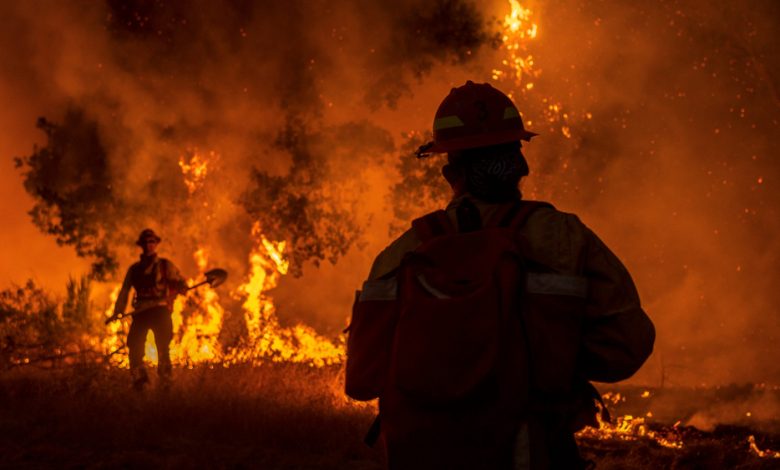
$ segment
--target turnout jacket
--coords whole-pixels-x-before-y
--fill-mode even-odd
[[[581,379],[603,382],[616,382],[627,378],[634,374],[652,352],[655,335],[653,324],[642,308],[637,290],[629,273],[614,253],[575,215],[562,212],[550,207],[542,207],[533,212],[520,231],[528,241],[530,262],[543,266],[551,272],[565,276],[578,276],[587,279],[587,292],[585,312],[585,323],[579,347],[577,374]],[[393,278],[405,254],[416,249],[422,242],[412,227],[382,251],[374,261],[369,276],[369,280]],[[448,206],[445,212],[457,228],[456,208],[467,197],[479,210],[483,223],[501,208],[504,204],[490,204],[466,194],[454,199]]]

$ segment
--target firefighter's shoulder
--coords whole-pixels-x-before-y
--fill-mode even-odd
[[[128,274],[131,273],[139,267],[141,263],[139,262],[141,261],[136,261],[129,266],[127,272]]]
[[[166,272],[169,277],[174,277],[179,275],[179,271],[178,268],[170,259],[161,257],[160,256],[159,261],[163,265]]]
[[[383,250],[375,259],[368,277],[369,280],[378,279],[387,276],[396,270],[400,265],[401,261],[406,253],[413,251],[422,243],[413,228],[411,228],[406,231]]]
[[[530,249],[528,254],[536,261],[558,272],[575,274],[589,238],[589,230],[575,214],[564,212],[549,206],[539,208],[532,213],[520,231],[527,241]]]

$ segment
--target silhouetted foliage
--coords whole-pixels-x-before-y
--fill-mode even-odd
[[[327,134],[308,132],[301,120],[290,118],[274,145],[291,156],[292,163],[287,174],[280,176],[253,168],[251,185],[244,194],[241,202],[252,218],[260,223],[264,235],[273,240],[287,240],[291,274],[301,276],[303,263],[310,261],[316,266],[325,259],[334,264],[360,237],[364,230],[364,221],[358,218],[356,210],[360,202],[360,172],[364,170],[373,150],[378,156],[392,148],[394,142],[386,132],[367,124],[352,123],[328,130]],[[343,148],[328,147],[327,141],[342,140]]]
[[[388,21],[392,24],[390,39],[379,46],[380,52],[377,56],[378,64],[373,68],[378,72],[374,84],[367,89],[366,100],[371,106],[378,107],[385,104],[393,108],[400,97],[411,92],[411,79],[420,79],[440,63],[464,64],[476,56],[482,45],[497,46],[496,36],[474,3],[464,0],[437,0],[429,2],[407,4],[391,2],[383,6],[391,16]]]
[[[35,204],[29,213],[34,224],[44,232],[55,236],[58,244],[73,246],[79,256],[93,259],[92,271],[97,278],[104,279],[118,268],[116,257],[109,244],[108,234],[116,230],[119,205],[111,192],[107,152],[101,140],[96,123],[85,116],[81,111],[71,108],[66,113],[60,125],[40,117],[36,126],[46,134],[47,142],[43,147],[35,147],[32,155],[16,159],[16,165],[23,173],[25,190],[33,197]],[[105,217],[110,213],[115,217]]]
[[[406,56],[412,63],[414,72],[420,75],[428,71],[433,67],[436,60],[443,61],[449,60],[455,63],[461,63],[470,59],[479,47],[486,43],[491,37],[479,8],[473,3],[462,0],[437,0],[417,5],[404,12],[397,20],[396,32],[398,41],[393,43],[398,53]]]
[[[418,133],[411,133],[404,144],[396,162],[396,167],[400,174],[400,179],[391,189],[390,198],[394,215],[397,222],[390,226],[390,235],[396,235],[409,227],[410,221],[431,211],[444,207],[451,193],[450,187],[441,174],[441,169],[446,162],[446,156],[436,155],[420,159],[416,158],[415,152],[419,146],[430,140],[430,135],[422,135]]]
[[[213,91],[206,80],[190,80],[195,76],[206,77],[226,64],[256,56],[256,51],[279,46],[268,59],[271,68],[247,68],[247,77],[264,85],[242,88],[250,100],[262,95],[263,107],[277,105],[292,117],[275,144],[293,158],[289,175],[256,171],[248,188],[235,188],[244,193],[243,204],[252,219],[260,221],[269,238],[287,241],[292,273],[300,275],[303,262],[335,261],[360,239],[367,213],[359,222],[353,209],[359,202],[358,181],[345,182],[330,160],[333,153],[350,149],[358,161],[365,152],[356,148],[354,136],[344,134],[332,149],[315,148],[324,137],[315,128],[327,127],[322,113],[331,99],[325,100],[321,83],[337,64],[334,41],[321,41],[321,17],[332,13],[330,6],[314,7],[308,2],[229,2],[214,8],[209,1],[195,9],[176,2],[163,3],[151,0],[109,1],[105,5],[103,25],[109,35],[108,54],[119,58],[118,68],[154,89],[173,83],[212,106],[222,99],[221,92],[236,85],[228,80]],[[117,248],[133,241],[129,235],[149,223],[165,223],[166,229],[183,233],[192,226],[195,205],[188,203],[176,161],[170,154],[155,155],[153,165],[130,165],[129,158],[147,158],[133,152],[133,139],[141,137],[134,124],[123,130],[115,121],[95,122],[93,115],[72,108],[56,123],[41,117],[37,126],[46,134],[47,143],[16,162],[35,205],[30,213],[36,226],[93,263],[93,275],[103,281],[117,273]],[[380,0],[368,6],[355,1],[353,10],[364,27],[379,34],[364,38],[359,29],[343,31],[347,41],[363,40],[370,55],[350,57],[376,79],[366,88],[366,100],[377,107],[392,103],[415,81],[429,73],[437,64],[468,62],[482,45],[491,43],[490,27],[474,3],[467,0],[438,0],[430,2]],[[160,153],[204,144],[200,136],[230,125],[219,111],[192,119],[159,120],[147,115],[150,127],[159,131]],[[150,173],[134,179],[134,196],[120,189],[119,169],[140,167]],[[392,139],[382,130],[377,150],[392,149]],[[127,98],[97,95],[94,100],[111,106]],[[276,90],[271,104],[264,94],[253,95],[252,88]],[[359,132],[368,126],[354,122],[338,127]],[[296,41],[277,41],[276,28]],[[351,190],[346,196],[333,194],[346,186]],[[107,147],[108,138],[118,151]],[[335,130],[326,137],[338,138]]]

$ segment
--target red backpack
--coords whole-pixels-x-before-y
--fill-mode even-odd
[[[412,223],[422,245],[405,256],[398,270],[383,279],[367,281],[355,301],[347,346],[346,393],[357,400],[379,399],[381,426],[393,468],[449,467],[456,468],[498,468],[508,465],[503,459],[511,453],[520,422],[531,421],[534,446],[546,433],[533,423],[559,421],[558,427],[566,428],[573,398],[579,394],[575,372],[587,290],[585,277],[559,274],[532,262],[527,243],[519,231],[534,210],[551,205],[539,202],[525,201],[503,209],[479,230],[458,234],[444,211],[436,211]],[[378,437],[378,419],[367,437],[367,443]],[[447,455],[447,466],[441,459]]]
[[[516,235],[517,228],[538,205],[527,203],[514,209],[521,213],[506,214],[502,223],[490,224],[479,230],[458,234],[443,210],[414,221],[413,226],[423,245],[405,256],[399,272],[399,314],[393,341],[393,352],[389,366],[389,384],[409,400],[422,405],[442,406],[456,403],[479,391],[480,387],[497,381],[508,356],[508,340],[521,341],[519,293],[523,282],[523,265]]]
[[[506,336],[522,332],[512,330],[520,327],[519,300],[524,274],[518,230],[534,210],[550,204],[531,201],[524,201],[500,212],[480,230],[458,233],[444,210],[436,211],[413,222],[413,228],[423,244],[405,256],[395,276],[366,282],[356,299],[349,331],[346,378],[346,393],[355,399],[368,400],[380,397],[388,384],[420,402],[449,403],[465,398],[498,370]]]

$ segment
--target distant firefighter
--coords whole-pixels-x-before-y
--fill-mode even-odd
[[[358,400],[379,399],[379,416],[366,441],[383,436],[390,469],[581,469],[590,464],[580,456],[573,434],[587,424],[595,424],[597,393],[589,381],[614,382],[631,377],[651,354],[655,336],[653,324],[642,309],[635,285],[625,267],[603,242],[574,215],[558,211],[548,203],[522,200],[518,182],[530,172],[520,145],[537,134],[525,130],[519,111],[506,95],[489,85],[470,82],[452,90],[437,109],[433,127],[434,141],[419,148],[420,158],[435,153],[449,154],[441,173],[454,190],[449,206],[413,221],[411,228],[378,255],[354,305],[349,330],[345,393]]]
[[[149,330],[153,331],[158,357],[158,374],[163,384],[168,384],[172,373],[169,346],[173,337],[172,314],[173,301],[177,295],[186,292],[188,287],[176,266],[169,260],[158,256],[156,250],[161,239],[152,229],[145,229],[140,234],[136,243],[143,250],[139,261],[129,267],[115,304],[113,316],[108,321],[114,320],[125,314],[130,288],[134,289],[132,321],[127,338],[130,366],[134,388],[141,390],[149,381],[146,369],[144,365],[145,341]]]

